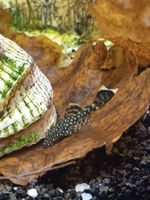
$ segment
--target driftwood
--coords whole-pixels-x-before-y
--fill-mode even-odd
[[[104,85],[111,88],[118,88],[117,94],[103,107],[92,114],[89,118],[88,123],[75,134],[65,139],[52,147],[45,149],[42,147],[41,142],[31,147],[25,148],[0,159],[0,173],[3,175],[0,179],[9,179],[16,184],[25,185],[34,178],[39,177],[47,171],[68,165],[69,164],[76,159],[84,157],[88,152],[96,148],[106,145],[107,152],[111,152],[112,144],[118,140],[124,132],[144,114],[150,101],[150,69],[148,68],[140,74],[138,72],[138,66],[137,59],[134,53],[127,48],[122,48],[120,55],[119,67],[105,70],[100,69],[101,65],[105,65],[109,62],[107,54],[106,48],[103,44],[99,42],[95,45],[90,44],[85,44],[80,47],[71,65],[66,70],[59,70],[52,65],[48,65],[44,60],[46,52],[41,48],[35,49],[34,47],[35,41],[30,38],[32,45],[29,46],[24,44],[24,48],[31,53],[31,54],[36,61],[40,62],[40,67],[47,76],[50,79],[54,89],[55,98],[54,103],[56,108],[61,115],[62,116],[69,102],[75,102],[85,106],[91,103],[101,85]],[[111,58],[113,67],[117,64],[114,59]],[[39,61],[39,57],[44,59],[40,60]]]
[[[91,13],[95,20],[97,27],[108,37],[115,37],[117,36],[128,37],[134,40],[135,41],[141,41],[150,42],[150,19],[149,21],[150,13],[150,1],[148,0],[136,1],[138,0],[129,0],[125,1],[119,0],[95,0],[92,6],[91,7]]]

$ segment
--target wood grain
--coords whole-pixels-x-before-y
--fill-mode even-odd
[[[35,38],[27,38],[26,42],[21,45],[29,52],[39,64],[41,69],[47,76],[51,80],[54,90],[55,97],[54,102],[56,108],[62,116],[66,108],[70,102],[75,102],[85,106],[93,101],[96,93],[102,84],[112,88],[118,88],[117,94],[103,107],[92,114],[89,119],[87,124],[83,127],[75,134],[65,139],[59,143],[45,150],[40,143],[13,153],[0,159],[0,172],[3,176],[0,179],[9,179],[16,184],[25,185],[33,179],[39,177],[47,171],[63,166],[62,167],[75,160],[83,157],[90,151],[94,149],[105,145],[109,152],[111,145],[118,140],[124,132],[144,114],[150,101],[150,69],[147,69],[138,75],[137,59],[134,53],[128,47],[121,50],[123,52],[120,63],[121,63],[118,68],[107,70],[101,70],[100,67],[103,63],[107,64],[107,53],[106,48],[103,44],[99,42],[95,45],[89,43],[81,46],[76,55],[71,65],[66,70],[59,70],[53,66],[53,62],[49,62],[49,56],[54,54],[47,54],[47,52],[42,44],[43,39]],[[48,46],[49,52],[53,52],[53,45]],[[20,45],[22,40],[28,36],[21,36],[22,39],[17,40]],[[60,54],[58,53],[54,60],[57,60]],[[16,32],[14,38],[19,36]],[[113,66],[115,63],[115,59],[113,59]],[[32,44],[28,44],[29,40]]]

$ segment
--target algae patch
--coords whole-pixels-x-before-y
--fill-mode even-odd
[[[1,149],[0,156],[1,157],[6,154],[8,154],[16,150],[23,148],[23,147],[31,145],[38,142],[41,138],[41,134],[38,132],[34,132],[28,135],[25,135],[21,137],[20,138],[10,142],[7,146],[6,145],[2,151]]]

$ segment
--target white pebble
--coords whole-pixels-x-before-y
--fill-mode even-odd
[[[33,198],[36,198],[38,195],[38,193],[36,189],[30,189],[27,191],[27,195]]]
[[[58,187],[58,188],[55,189],[61,193],[64,193],[62,189]]]
[[[14,189],[16,192],[18,188],[16,187],[14,187]]]
[[[89,190],[90,189],[90,185],[86,184],[87,183],[83,183],[81,184],[77,184],[75,187],[75,191],[78,192],[84,192],[84,190]]]
[[[82,193],[81,196],[82,196],[82,200],[91,200],[92,199],[92,195],[88,193]]]

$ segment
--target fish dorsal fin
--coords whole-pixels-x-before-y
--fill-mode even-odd
[[[83,110],[81,106],[75,103],[70,103],[67,109],[66,108],[65,116],[71,115],[75,115],[82,111]]]

